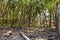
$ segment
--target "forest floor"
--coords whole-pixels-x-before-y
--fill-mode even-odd
[[[1,38],[5,40],[5,39],[8,40],[25,40],[20,34],[20,32],[22,32],[31,40],[59,40],[58,37],[58,35],[56,31],[54,30],[56,29],[49,29],[47,30],[43,28],[30,27],[25,27],[23,28],[16,28],[18,29],[14,28],[16,29],[10,28],[1,28],[0,31],[0,40],[1,40]],[[10,35],[7,37],[4,36],[4,32],[5,33],[9,31],[12,31],[12,35]]]

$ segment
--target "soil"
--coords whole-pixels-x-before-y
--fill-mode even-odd
[[[41,28],[29,27],[25,27],[23,28],[22,28],[18,29],[20,28],[15,29],[11,28],[4,28],[0,29],[0,39],[9,40],[25,40],[20,33],[21,32],[23,32],[26,36],[32,40],[59,40],[57,32],[56,33],[55,29],[52,29],[46,30],[43,28],[39,29]],[[8,37],[4,36],[3,34],[7,32],[8,31],[12,31],[12,35],[11,35]]]

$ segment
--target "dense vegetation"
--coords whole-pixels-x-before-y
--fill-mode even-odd
[[[59,0],[0,0],[0,26],[6,26],[11,27],[15,27],[28,26],[28,27],[31,26],[41,26],[39,27],[43,26],[43,27],[47,26],[51,26],[51,23],[53,22],[50,22],[54,20],[53,24],[54,22],[55,24],[55,20],[56,8],[56,3],[59,3]],[[46,25],[45,26],[45,24],[46,24]]]

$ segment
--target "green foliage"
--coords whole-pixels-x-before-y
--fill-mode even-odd
[[[59,1],[55,0],[9,0],[11,1],[7,0],[6,1],[4,0],[3,1],[1,0],[0,3],[0,8],[1,14],[0,12],[1,15],[0,20],[1,18],[0,22],[1,21],[0,25],[1,24],[8,26],[16,26],[17,27],[24,26],[28,25],[26,26],[31,26],[29,25],[30,23],[32,27],[33,24],[34,26],[35,21],[33,21],[31,20],[35,20],[38,14],[42,14],[40,13],[44,11],[43,10],[47,9],[46,8],[49,10],[50,10],[54,7],[56,7],[56,3]],[[2,6],[1,7],[1,5],[2,5]],[[22,21],[23,21],[23,22],[22,23]],[[32,21],[32,22],[31,23],[31,21]]]

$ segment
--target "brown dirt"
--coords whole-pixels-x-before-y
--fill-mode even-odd
[[[58,39],[58,36],[55,30],[54,31],[50,29],[50,30],[46,30],[44,28],[40,29],[40,28],[35,28],[35,27],[25,27],[20,29],[13,29],[13,28],[9,28],[9,29],[7,28],[5,29],[3,28],[3,29],[0,29],[0,37],[2,37],[5,36],[3,34],[6,33],[7,31],[13,31],[13,33],[12,33],[13,35],[9,37],[13,37],[13,38],[10,38],[10,40],[12,39],[16,39],[17,40],[18,39],[18,40],[21,39],[21,40],[24,40],[23,37],[19,34],[21,30],[26,36],[28,36],[31,40],[38,40],[39,39],[41,40],[41,39],[46,39],[49,40],[49,39],[56,40]],[[19,35],[20,35],[20,36]],[[8,39],[9,39],[9,38]]]

